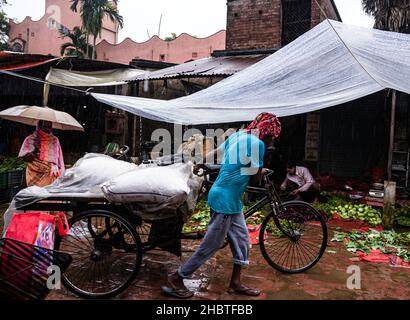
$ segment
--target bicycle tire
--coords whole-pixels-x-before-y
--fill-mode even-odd
[[[142,244],[139,235],[129,222],[119,215],[113,212],[102,210],[94,210],[92,211],[87,211],[79,214],[70,219],[69,222],[70,228],[78,222],[86,218],[88,222],[92,217],[99,217],[105,219],[113,219],[120,223],[122,228],[131,236],[133,241],[135,241],[135,251],[134,248],[134,244],[128,245],[132,248],[132,253],[135,254],[135,258],[132,258],[132,262],[135,259],[135,263],[132,268],[127,277],[120,285],[106,292],[98,292],[98,293],[89,291],[83,288],[78,287],[67,275],[70,270],[70,268],[62,274],[62,282],[69,291],[82,298],[95,300],[98,299],[107,299],[115,297],[123,292],[132,284],[139,272],[140,267],[142,263]],[[57,251],[60,248],[66,236],[62,238],[58,236],[55,245]],[[95,238],[95,235],[90,233],[91,237]],[[104,235],[108,235],[107,231]],[[94,244],[95,247],[95,239],[94,239]]]
[[[272,212],[266,216],[262,224],[259,236],[259,244],[262,255],[271,267],[283,273],[293,274],[302,273],[310,269],[318,263],[326,250],[328,238],[328,230],[325,221],[320,213],[308,203],[297,201],[290,201],[279,206],[278,213]],[[322,233],[322,237],[319,250],[308,263],[300,267],[294,268],[285,266],[280,264],[281,258],[279,261],[274,261],[267,250],[267,240],[269,237],[267,229],[269,223],[273,220],[273,221],[278,229],[281,227],[278,224],[278,219],[275,219],[280,213],[286,211],[283,209],[291,206],[300,207],[310,210],[309,211],[314,217],[314,219],[319,225]],[[280,231],[282,237],[290,238]],[[300,238],[297,242],[303,237],[300,234]],[[314,247],[309,247],[310,251]],[[312,253],[308,253],[308,257]]]

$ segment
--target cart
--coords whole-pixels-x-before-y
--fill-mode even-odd
[[[69,254],[52,250],[42,248],[9,239],[0,239],[0,300],[41,300],[45,299],[52,289],[50,287],[57,284],[52,281],[48,284],[51,274],[58,269],[60,273],[65,271],[73,260]]]
[[[130,204],[118,204],[110,203],[104,198],[89,198],[80,194],[66,194],[45,199],[18,209],[24,211],[34,210],[66,212],[70,217],[70,233],[63,238],[57,237],[55,249],[71,254],[72,263],[62,276],[62,281],[69,290],[79,296],[88,299],[104,299],[116,296],[128,288],[135,279],[141,266],[143,254],[156,248],[181,256],[181,239],[202,239],[203,233],[181,233],[187,218],[182,207],[174,212],[162,212],[157,215],[145,215],[138,203]],[[282,203],[269,176],[274,172],[270,172],[265,178],[265,188],[248,188],[248,192],[258,193],[259,197],[257,203],[244,213],[247,220],[251,219],[255,214],[259,214],[263,208],[267,208],[260,230],[259,240],[262,254],[271,267],[285,273],[296,273],[303,272],[313,267],[321,259],[327,244],[327,228],[323,217],[311,206],[302,202],[294,202]],[[203,166],[201,174],[204,178],[201,196],[202,198],[212,185],[211,177],[216,175],[219,167],[215,166]],[[227,238],[225,245],[229,242]]]

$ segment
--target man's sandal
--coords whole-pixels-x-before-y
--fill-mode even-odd
[[[232,288],[228,289],[228,293],[231,294],[235,294],[249,296],[259,296],[261,292],[257,289],[251,288],[244,286],[242,286],[238,288]]]
[[[168,296],[180,299],[188,299],[193,297],[194,295],[195,294],[187,289],[177,289],[165,286],[162,286],[161,289],[162,293]]]

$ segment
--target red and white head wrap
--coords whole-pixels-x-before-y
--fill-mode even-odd
[[[259,138],[261,140],[270,135],[275,139],[279,137],[281,132],[281,124],[278,118],[273,114],[264,112],[258,115],[255,119],[246,129],[247,133],[251,133],[258,130]]]

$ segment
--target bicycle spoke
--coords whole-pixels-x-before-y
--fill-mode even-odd
[[[269,264],[281,271],[294,273],[303,271],[313,266],[318,260],[323,253],[326,245],[325,237],[327,237],[326,228],[322,222],[321,218],[313,208],[301,202],[289,202],[275,211],[278,220],[275,223],[274,216],[271,216],[269,221],[264,223],[262,232],[267,231],[268,239],[261,244],[261,250],[263,255]],[[318,221],[320,224],[311,224],[310,221]],[[282,232],[282,236],[277,234]],[[285,233],[284,235],[281,230],[282,229]]]
[[[70,251],[72,256],[72,262],[70,266],[64,274],[64,280],[69,289],[81,296],[86,297],[109,297],[120,292],[130,284],[131,279],[135,277],[139,267],[141,250],[141,244],[137,234],[131,224],[111,213],[91,213],[85,213],[73,218],[70,222],[71,228],[71,233],[59,242],[60,247]]]

